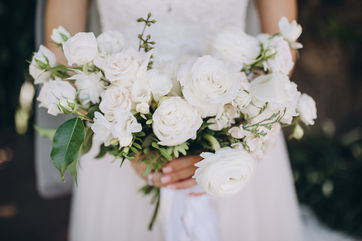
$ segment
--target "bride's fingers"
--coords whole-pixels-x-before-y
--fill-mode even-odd
[[[190,192],[188,195],[191,197],[195,197],[202,196],[206,194],[205,192]]]
[[[192,187],[196,185],[196,180],[192,178],[188,178],[190,179],[186,179],[186,180],[171,184],[170,184],[165,187],[172,189],[184,189]]]
[[[190,166],[194,166],[195,163],[199,162],[202,158],[199,156],[184,156],[186,157],[181,157],[174,160],[168,163],[162,168],[162,172],[165,173],[169,173],[180,170],[184,169]]]
[[[177,182],[181,180],[186,179],[192,177],[196,169],[196,167],[195,166],[192,166],[188,167],[179,171],[174,172],[167,174],[163,174],[160,180],[162,184],[169,184]]]
[[[166,185],[161,182],[162,174],[159,172],[154,172],[156,173],[152,173],[152,185],[158,187],[163,187]]]

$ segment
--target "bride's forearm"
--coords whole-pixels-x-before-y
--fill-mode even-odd
[[[46,39],[45,40],[45,45],[56,54],[58,61],[62,64],[66,64],[66,62],[62,52],[51,40],[51,30],[59,26],[63,26],[73,34],[78,32],[85,31],[87,18],[88,8],[88,0],[48,0],[47,3],[45,13],[45,22],[44,26]]]

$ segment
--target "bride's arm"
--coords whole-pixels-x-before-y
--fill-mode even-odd
[[[261,24],[262,32],[272,34],[279,32],[278,23],[281,17],[287,17],[289,21],[296,19],[297,15],[297,5],[296,0],[256,0],[256,3],[260,18]]]
[[[58,61],[63,64],[67,64],[66,63],[64,56],[60,48],[55,45],[51,40],[50,36],[53,29],[59,26],[63,26],[73,34],[78,32],[85,31],[87,19],[88,7],[88,0],[48,0],[46,5],[45,16],[45,34],[46,38],[45,41],[45,45],[56,54]]]

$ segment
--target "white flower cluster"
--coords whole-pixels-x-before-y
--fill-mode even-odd
[[[142,137],[144,141],[157,140],[153,145],[163,150],[162,155],[171,155],[180,145],[196,143],[207,151],[200,155],[205,159],[197,164],[198,168],[194,176],[201,187],[209,194],[221,196],[231,195],[243,188],[253,175],[256,159],[262,158],[270,148],[280,130],[280,124],[300,126],[299,121],[312,126],[316,117],[315,102],[311,97],[298,91],[296,84],[290,81],[288,75],[294,65],[290,49],[302,47],[296,42],[301,32],[301,28],[295,21],[290,24],[284,17],[280,21],[280,33],[273,35],[250,36],[236,28],[227,28],[214,37],[212,54],[188,59],[182,62],[165,56],[153,56],[152,51],[143,52],[127,47],[122,34],[116,31],[104,32],[96,38],[93,33],[78,33],[73,36],[61,26],[52,32],[52,40],[62,48],[69,66],[57,65],[54,54],[43,46],[35,53],[29,68],[36,84],[43,84],[38,99],[40,106],[47,108],[49,114],[70,113],[79,115],[85,120],[89,122],[95,138],[105,146],[132,149],[135,139]]]

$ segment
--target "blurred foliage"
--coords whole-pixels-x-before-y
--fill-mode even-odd
[[[334,138],[322,132],[307,136],[300,141],[289,141],[289,150],[299,201],[304,204],[310,206],[320,220],[332,228],[344,231],[357,236],[362,237],[362,194],[361,196],[362,184],[361,180],[362,174],[362,129],[355,129],[339,138]]]
[[[34,47],[34,26],[35,0],[1,0],[0,3],[0,84],[0,107],[1,111],[0,118],[0,129],[14,129],[14,116],[16,108],[18,104],[18,96],[20,88],[26,77],[27,68],[27,64],[26,60],[30,60]]]

